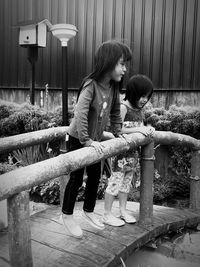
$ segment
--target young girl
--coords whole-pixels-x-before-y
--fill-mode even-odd
[[[121,132],[122,121],[120,114],[120,108],[119,91],[122,85],[121,84],[122,78],[126,71],[125,62],[131,59],[132,54],[130,49],[125,44],[115,41],[107,41],[100,46],[95,56],[95,63],[94,70],[89,76],[85,78],[78,92],[78,100],[75,109],[74,116],[68,130],[69,137],[68,148],[70,151],[90,146],[95,148],[97,152],[101,153],[102,147],[100,142],[102,138],[104,130],[108,122],[109,118],[112,126],[112,131],[115,136],[119,136]],[[73,212],[79,187],[82,185],[83,180],[84,168],[70,173],[70,179],[66,187],[64,197],[62,209],[62,217],[64,225],[70,234],[77,238],[81,238],[83,234],[81,227],[76,222],[73,216]],[[88,177],[85,192],[85,198],[83,208],[83,216],[92,226],[98,229],[104,229],[104,224],[99,220],[97,218],[93,212],[95,205],[98,187],[101,174],[101,161],[86,168]]]
[[[116,169],[111,175],[109,179],[108,184],[105,195],[104,213],[103,220],[104,223],[109,225],[116,226],[121,226],[125,224],[125,222],[130,223],[136,222],[136,219],[130,214],[126,210],[126,206],[128,194],[130,190],[132,181],[135,174],[138,163],[139,156],[137,150],[133,151],[129,151],[117,157],[117,161],[115,165],[117,165]],[[132,76],[128,82],[126,89],[125,97],[121,104],[121,116],[124,123],[123,124],[122,132],[126,134],[130,133],[139,132],[147,136],[152,136],[154,131],[154,127],[145,127],[143,123],[143,108],[152,96],[153,90],[153,85],[149,78],[143,75],[136,75]],[[120,218],[115,217],[111,212],[112,206],[114,199],[117,195],[119,196]]]

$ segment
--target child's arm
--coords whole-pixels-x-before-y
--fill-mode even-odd
[[[135,127],[127,128],[123,126],[122,129],[122,134],[138,133],[142,133],[143,135],[152,137],[154,133],[155,129],[151,126],[145,126]],[[125,117],[127,112],[127,109],[125,105],[121,105],[121,113],[122,121],[124,122]]]
[[[125,134],[135,133],[139,132],[137,133],[141,133],[145,136],[147,136],[152,137],[155,131],[155,130],[156,129],[151,126],[142,126],[138,127],[134,127],[128,128],[123,127],[122,129],[122,133]]]
[[[110,132],[105,131],[103,132],[102,141],[103,141],[115,138],[115,136]]]
[[[155,130],[152,126],[140,126],[142,127],[137,127],[127,128],[123,127],[122,130],[122,134],[140,133],[141,133],[146,136],[152,136]],[[102,141],[103,141],[115,138],[115,136],[110,132],[104,131],[103,134]]]

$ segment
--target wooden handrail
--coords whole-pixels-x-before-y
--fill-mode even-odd
[[[101,155],[97,154],[94,148],[90,147],[86,147],[75,151],[60,155],[56,157],[24,167],[0,175],[0,200],[6,199],[12,195],[31,188],[31,187],[68,173],[77,169],[91,164],[95,162],[129,150],[130,148],[146,145],[152,141],[140,133],[135,133],[127,135],[126,139],[122,138],[117,138],[101,142],[105,147]],[[194,150],[200,150],[200,140],[181,134],[171,133],[173,132],[156,131],[154,137],[154,142],[167,145],[179,145],[188,146]],[[48,136],[46,131],[43,130],[39,131],[33,139],[29,139],[30,143],[26,140],[27,144],[35,144],[51,138],[62,137],[66,134],[66,127],[59,127],[59,129],[49,129],[51,134]],[[13,142],[9,137],[10,147],[14,147]],[[23,146],[21,141],[18,146],[19,147]],[[12,140],[16,140],[14,136]],[[32,135],[35,133],[29,133]]]
[[[60,176],[70,173],[70,172],[98,161],[129,150],[131,147],[135,147],[147,144],[151,141],[143,135],[139,133],[129,134],[128,142],[123,138],[117,138],[101,142],[104,147],[102,154],[98,154],[93,147],[88,147],[82,148],[78,150],[69,152],[50,159],[45,160],[40,162],[5,173],[0,176],[0,201],[20,192],[31,188],[31,187],[47,181]]]
[[[153,178],[154,143],[168,145],[180,145],[190,147],[194,152],[192,163],[192,168],[191,207],[196,209],[200,208],[200,198],[199,194],[200,190],[199,170],[200,162],[200,140],[191,137],[186,135],[169,132],[156,131],[153,140],[146,137],[140,133],[133,133],[125,136],[125,138],[116,138],[101,142],[104,147],[102,154],[97,153],[93,147],[87,147],[60,155],[56,157],[8,172],[4,174],[0,175],[0,200],[8,199],[8,219],[10,262],[11,266],[19,267],[24,266],[32,266],[31,239],[29,217],[29,213],[28,194],[27,190],[34,186],[52,179],[69,173],[75,170],[86,166],[98,161],[121,153],[142,145],[141,174],[141,188],[140,213],[139,222],[144,224],[152,222],[153,212],[153,194],[152,190]],[[56,138],[64,138],[67,131],[67,127],[58,127],[20,135],[8,137],[0,139],[0,153],[7,153],[13,150],[50,141]]]
[[[53,139],[64,138],[67,132],[68,128],[68,126],[61,126],[59,127],[51,128],[22,134],[18,135],[1,138],[0,139],[0,154],[2,154],[10,152],[17,149],[23,148],[34,145],[52,141]],[[200,150],[200,140],[198,140],[190,136],[184,135],[185,134],[180,134],[169,131],[156,131],[154,135],[154,142],[166,145],[182,145],[189,146],[194,150]]]
[[[187,135],[176,133],[169,131],[155,131],[154,138],[154,142],[157,143],[164,145],[177,145],[186,146],[191,148],[191,150],[195,151],[200,150],[200,140],[199,140]]]
[[[64,138],[67,132],[68,127],[66,126],[61,126],[63,127],[58,127],[45,129],[37,131],[31,132],[26,133],[8,137],[0,138],[0,154],[4,154],[12,151],[17,149],[24,148],[28,146],[31,146],[39,144],[46,142],[49,142],[55,139]]]

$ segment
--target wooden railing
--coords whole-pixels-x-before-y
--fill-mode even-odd
[[[84,167],[100,160],[110,157],[137,147],[141,145],[141,174],[140,201],[139,224],[145,224],[152,223],[153,213],[153,191],[152,191],[154,172],[154,144],[177,145],[188,146],[193,150],[193,154],[191,162],[191,177],[190,200],[190,209],[200,209],[200,141],[189,136],[168,132],[156,131],[152,140],[139,133],[130,134],[124,138],[117,138],[101,142],[104,147],[102,154],[98,154],[93,147],[82,148],[78,150],[66,153],[53,158],[11,171],[0,176],[0,200],[7,199],[8,217],[9,246],[10,262],[11,266],[32,266],[31,237],[29,207],[29,195],[27,190],[34,186],[54,178],[63,176],[79,168]],[[0,153],[6,153],[13,150],[28,146],[50,141],[56,138],[64,138],[68,127],[58,127],[49,129],[0,139]]]

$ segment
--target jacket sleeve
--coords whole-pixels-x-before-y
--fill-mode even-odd
[[[120,97],[118,89],[115,88],[114,90],[114,94],[112,106],[111,111],[110,118],[111,130],[112,132],[116,137],[122,134],[122,119],[120,113]]]
[[[82,90],[79,96],[78,102],[77,102],[75,110],[75,117],[77,124],[78,137],[81,144],[82,144],[85,146],[89,146],[92,142],[94,140],[90,139],[88,132],[88,115],[90,107],[90,105],[93,99],[93,84],[91,83],[86,85],[85,86]]]

